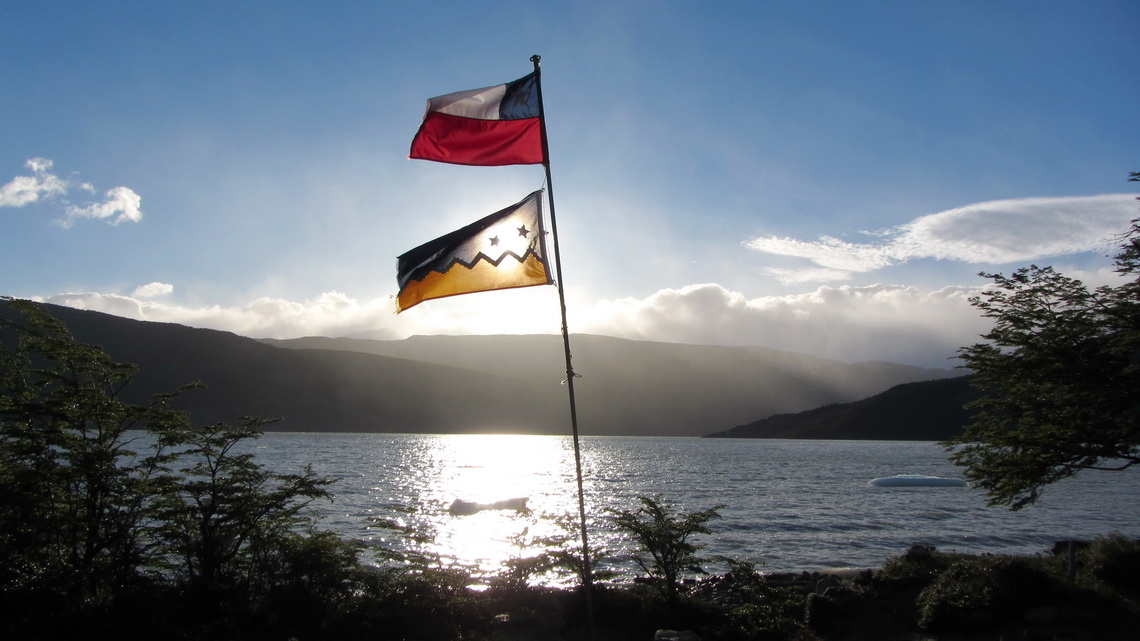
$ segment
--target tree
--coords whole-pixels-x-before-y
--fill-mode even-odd
[[[581,545],[581,526],[579,518],[575,515],[568,513],[555,517],[554,521],[560,531],[552,535],[538,538],[537,542],[548,548],[546,554],[558,571],[568,573],[576,580],[578,585],[583,586],[589,585],[596,581],[604,581],[615,577],[617,572],[599,567],[600,563],[609,556],[609,551],[596,545],[589,546],[589,558],[583,556]]]
[[[719,510],[726,506],[718,505],[703,511],[684,513],[663,502],[660,495],[654,497],[638,496],[641,507],[635,510],[611,509],[613,520],[618,529],[632,535],[641,549],[633,555],[633,560],[656,581],[666,599],[672,603],[678,600],[681,573],[687,572],[704,573],[701,564],[705,561],[696,555],[702,547],[688,541],[693,534],[710,534],[706,522],[719,517]]]
[[[1122,470],[1140,463],[1140,217],[1121,238],[1121,248],[1115,257],[1116,271],[1126,279],[1121,285],[1091,288],[1048,267],[1032,266],[1016,270],[1011,276],[982,273],[996,285],[969,302],[994,321],[994,327],[982,337],[988,341],[960,349],[958,355],[975,374],[974,383],[984,395],[967,407],[976,411],[962,435],[944,443],[969,480],[986,491],[990,505],[1005,505],[1016,511],[1036,501],[1046,486],[1085,470]]]
[[[245,418],[235,427],[225,423],[194,429],[185,413],[170,410],[169,401],[196,383],[136,406],[120,396],[135,376],[136,367],[115,362],[101,348],[80,343],[40,304],[0,297],[0,612],[0,637],[53,638],[76,628],[121,636],[123,627],[135,625],[139,638],[162,634],[192,637],[245,638],[242,629],[256,629],[284,639],[291,635],[269,628],[288,624],[291,633],[316,629],[355,594],[366,577],[356,560],[361,546],[315,530],[315,517],[306,509],[313,500],[328,498],[331,481],[307,468],[300,474],[280,474],[263,469],[239,444],[259,436],[266,420]]]
[[[154,397],[145,407],[121,401],[120,394],[136,372],[133,366],[113,362],[100,348],[78,343],[42,306],[27,302],[0,298],[0,394],[0,555],[6,559],[0,574],[0,591],[43,594],[74,603],[89,604],[109,601],[125,591],[139,587],[154,552],[145,534],[153,516],[148,498],[165,482],[172,455],[158,447],[144,457],[134,451],[132,430],[147,428],[159,433],[183,428],[186,417],[167,408],[167,402],[179,392]]]
[[[334,480],[316,475],[309,466],[300,474],[280,474],[269,471],[255,462],[253,453],[235,450],[241,443],[261,437],[263,426],[273,421],[245,416],[237,426],[224,423],[172,433],[166,436],[169,446],[179,449],[182,475],[175,485],[154,500],[161,522],[156,534],[167,553],[179,560],[176,565],[192,588],[209,588],[220,585],[257,591],[266,581],[267,562],[288,545],[297,531],[310,531],[315,524],[314,516],[305,509],[313,500],[332,497],[327,488]]]

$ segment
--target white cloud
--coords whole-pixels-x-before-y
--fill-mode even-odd
[[[784,285],[796,285],[806,283],[819,283],[852,280],[852,272],[843,270],[826,268],[816,269],[802,269],[798,270],[781,268],[768,268],[763,271],[773,277],[780,283]]]
[[[59,221],[60,225],[66,228],[70,228],[76,218],[88,218],[100,220],[106,220],[109,224],[116,225],[125,221],[139,222],[143,216],[140,209],[141,197],[128,187],[118,186],[106,192],[104,202],[92,204],[85,207],[67,206],[67,218]]]
[[[950,367],[957,363],[948,360],[959,347],[976,342],[977,336],[988,329],[988,324],[968,302],[968,298],[978,292],[976,288],[950,287],[931,292],[897,285],[822,287],[811,293],[750,299],[713,283],[660,291],[644,299],[628,298],[601,302],[574,315],[586,321],[578,323],[578,331],[637,339],[704,344],[764,346],[844,361],[879,360],[936,367]]]
[[[827,236],[813,242],[800,241],[792,238],[770,237],[761,237],[750,240],[746,244],[749,248],[768,253],[806,258],[818,265],[833,271],[840,270],[855,272],[865,272],[889,266],[895,261],[883,247],[851,243]]]
[[[60,294],[46,298],[45,302],[81,309],[93,310],[139,320],[177,323],[197,327],[228,331],[255,338],[290,338],[313,335],[332,336],[348,336],[365,333],[393,338],[401,337],[391,328],[395,305],[389,298],[365,302],[357,301],[337,292],[327,292],[309,301],[297,302],[262,296],[245,305],[225,307],[219,306],[194,307],[143,299],[172,292],[174,286],[161,283],[151,283],[136,289],[131,296],[85,292]]]
[[[714,345],[766,347],[848,362],[875,360],[942,368],[958,364],[951,359],[958,348],[975,342],[990,326],[966,300],[981,288],[949,287],[932,292],[899,285],[822,287],[800,295],[751,298],[716,284],[703,284],[659,291],[645,298],[625,298],[571,306],[571,332],[601,334],[632,339]],[[63,294],[49,298],[47,302],[110,313],[134,319],[176,323],[228,331],[256,338],[291,338],[312,335],[400,338],[415,334],[557,333],[557,306],[548,299],[529,324],[513,322],[515,307],[534,309],[536,299],[513,292],[498,292],[481,297],[500,295],[501,304],[481,305],[478,312],[461,305],[462,297],[395,316],[392,299],[356,300],[334,290],[302,302],[263,297],[244,305],[195,307],[143,299],[137,290],[134,297],[92,293]],[[550,296],[551,288],[533,288],[536,297]]]
[[[173,285],[157,282],[152,282],[138,287],[132,292],[132,297],[139,298],[151,298],[169,295],[174,289]]]
[[[91,310],[137,320],[149,320],[143,310],[148,304],[137,299],[115,294],[89,293],[66,293],[47,297],[43,302],[80,309]]]
[[[1114,245],[1114,238],[1127,229],[1129,221],[1138,215],[1134,194],[1113,194],[1099,196],[1056,198],[1032,198],[985,202],[922,217],[901,227],[898,237],[892,244],[898,260],[926,257],[972,263],[1005,264],[1091,251],[1106,250]]]
[[[66,196],[73,188],[94,193],[94,188],[91,184],[65,179],[51,172],[54,164],[52,160],[41,158],[28,159],[25,164],[32,172],[32,176],[16,176],[8,183],[0,187],[0,207],[20,207],[40,201],[61,200],[65,206],[66,218],[55,221],[61,227],[70,228],[76,219],[85,218],[104,220],[110,224],[117,225],[125,221],[138,222],[142,217],[140,196],[128,187],[119,186],[106,191],[103,202],[80,206],[67,202]]]
[[[880,242],[854,243],[826,236],[813,242],[781,237],[758,237],[744,243],[751,249],[777,255],[805,258],[826,269],[867,272],[910,260],[927,258],[979,264],[1004,264],[1106,249],[1114,245],[1114,237],[1127,229],[1129,221],[1137,215],[1135,196],[1131,193],[1081,197],[1016,199],[984,202],[920,217],[899,227],[868,235],[880,238]],[[836,280],[835,273],[817,271],[816,275]],[[810,280],[807,273],[799,282]]]
[[[16,176],[8,183],[0,187],[0,207],[22,207],[42,199],[48,199],[66,194],[68,187],[68,182],[49,172],[53,164],[51,160],[39,158],[28,159],[25,164],[32,172],[31,176]]]

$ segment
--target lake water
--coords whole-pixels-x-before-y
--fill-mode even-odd
[[[1089,538],[1113,532],[1140,537],[1140,472],[1091,472],[1049,487],[1038,503],[1019,512],[986,507],[983,493],[968,487],[883,488],[868,485],[872,478],[904,474],[962,477],[935,442],[585,437],[581,439],[590,545],[610,551],[609,566],[628,570],[627,542],[609,526],[607,509],[637,507],[637,495],[658,495],[688,512],[724,504],[709,536],[700,536],[706,556],[723,555],[742,561],[762,562],[766,572],[878,566],[915,543],[971,553],[1040,553],[1062,538]],[[318,474],[337,478],[335,503],[324,506],[324,526],[346,537],[400,549],[405,542],[390,530],[376,527],[375,518],[390,518],[432,533],[435,543],[428,551],[481,571],[495,572],[505,559],[534,554],[535,538],[560,533],[555,518],[578,513],[571,438],[554,436],[268,433],[255,444],[259,462],[279,472],[293,472],[310,463]],[[468,516],[452,516],[447,509],[454,499],[486,503],[526,496],[530,514],[492,509]]]

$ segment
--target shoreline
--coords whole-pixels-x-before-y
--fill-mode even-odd
[[[1068,541],[1061,541],[1043,555],[970,555],[915,546],[877,568],[840,568],[830,571],[759,573],[738,567],[729,573],[687,581],[686,601],[671,605],[654,594],[651,583],[643,579],[600,586],[595,592],[596,639],[689,639],[741,641],[754,638],[806,641],[862,641],[885,639],[924,639],[935,641],[1063,640],[1093,637],[1107,641],[1131,641],[1140,622],[1140,583],[1136,575],[1108,579],[1097,571],[1105,565],[1095,557],[1098,542],[1078,541],[1073,547],[1074,574],[1069,579]],[[497,619],[511,628],[510,638],[525,641],[545,639],[584,640],[579,588],[526,588],[515,593],[514,606]],[[1129,542],[1112,563],[1140,569],[1140,541],[1118,537],[1114,543]],[[682,636],[654,636],[665,630],[680,632]]]

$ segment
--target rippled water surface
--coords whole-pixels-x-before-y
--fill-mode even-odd
[[[937,443],[913,442],[586,437],[581,440],[591,545],[611,551],[612,564],[622,569],[625,541],[608,526],[607,509],[636,507],[638,495],[659,495],[688,511],[724,505],[711,536],[702,537],[706,554],[763,562],[765,571],[792,571],[842,567],[874,567],[916,543],[969,552],[1038,553],[1063,538],[1089,538],[1114,531],[1140,537],[1140,474],[1133,471],[1118,473],[1095,472],[1049,487],[1040,502],[1019,512],[987,507],[980,491],[959,487],[884,488],[867,485],[872,478],[902,474],[961,477]],[[393,519],[431,533],[436,543],[431,550],[448,559],[492,572],[506,559],[533,554],[535,538],[560,533],[555,517],[578,514],[572,446],[570,437],[528,436],[268,433],[256,443],[258,461],[277,471],[292,472],[311,462],[316,473],[337,478],[335,503],[325,508],[325,526],[349,537],[399,549],[404,540],[375,525],[375,518]],[[452,516],[446,508],[456,499],[485,503],[526,496],[530,514],[493,509],[468,516]]]

